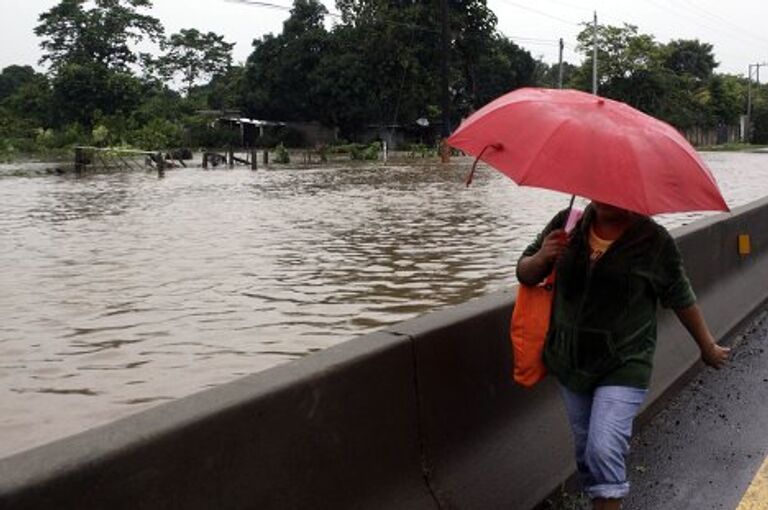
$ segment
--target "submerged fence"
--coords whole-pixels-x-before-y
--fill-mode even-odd
[[[159,151],[149,151],[115,148],[107,148],[79,146],[74,149],[74,168],[76,173],[81,174],[95,170],[103,171],[118,170],[132,170],[154,168],[161,172],[165,171],[166,163],[166,153]]]

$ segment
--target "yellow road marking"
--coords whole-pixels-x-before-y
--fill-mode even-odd
[[[736,510],[768,510],[768,456],[762,464],[744,495]]]

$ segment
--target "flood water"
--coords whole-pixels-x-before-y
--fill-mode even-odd
[[[70,176],[19,176],[25,168],[0,164],[0,456],[8,455],[299,357],[393,323],[513,285],[514,260],[551,215],[568,204],[566,195],[519,187],[490,169],[481,169],[469,190],[461,183],[472,161],[462,159],[448,166],[421,163],[377,164],[265,170],[171,170],[161,179],[151,172],[116,173],[77,178]],[[768,195],[768,154],[712,154],[705,155],[732,208]],[[668,215],[658,220],[670,227],[690,221],[700,215]]]

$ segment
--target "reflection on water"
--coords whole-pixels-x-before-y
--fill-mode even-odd
[[[566,195],[519,187],[491,170],[481,170],[471,189],[461,184],[471,162],[463,160],[452,165],[396,166],[365,165],[331,168],[260,171],[171,171],[161,180],[149,173],[110,174],[78,179],[71,177],[0,177],[0,309],[4,318],[0,325],[0,455],[4,455],[284,362],[426,311],[461,302],[513,284],[514,262],[525,245],[554,212],[568,204]],[[768,155],[716,154],[707,155],[731,207],[768,195]],[[666,215],[659,220],[671,227],[689,221],[698,215]]]

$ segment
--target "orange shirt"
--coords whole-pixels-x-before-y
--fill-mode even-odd
[[[590,227],[589,235],[590,255],[590,261],[593,263],[599,259],[608,249],[614,241],[612,240],[606,240],[601,238],[596,235],[593,227]]]

